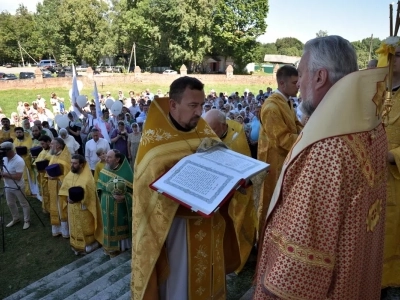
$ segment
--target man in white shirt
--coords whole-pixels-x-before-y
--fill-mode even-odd
[[[5,226],[7,227],[11,227],[20,221],[18,209],[16,203],[18,199],[23,211],[24,221],[23,230],[30,228],[30,209],[29,204],[23,193],[25,186],[23,175],[25,167],[25,162],[20,156],[16,154],[13,143],[9,142],[3,142],[0,147],[5,153],[6,156],[3,158],[4,166],[1,171],[1,175],[4,180],[5,192],[7,204],[10,210],[13,220]]]
[[[110,150],[110,146],[108,142],[104,139],[99,137],[99,131],[97,128],[93,128],[91,132],[92,139],[86,142],[85,149],[85,156],[93,175],[94,173],[95,167],[97,163],[100,159],[96,153],[97,150],[101,148],[105,151],[107,152]]]

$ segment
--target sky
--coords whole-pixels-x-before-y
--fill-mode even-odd
[[[290,37],[295,37],[304,43],[310,39],[314,38],[319,30],[327,31],[329,35],[339,35],[351,41],[361,40],[368,37],[372,34],[376,37],[383,39],[389,36],[389,5],[394,0],[281,0],[269,0],[269,10],[266,21],[268,26],[265,34],[259,37],[259,41],[265,43],[275,42],[277,38]],[[0,12],[5,10],[14,13],[20,3],[24,4],[31,11],[35,11],[37,3],[43,1],[33,0],[0,0]],[[394,5],[394,16],[396,12],[397,5]]]

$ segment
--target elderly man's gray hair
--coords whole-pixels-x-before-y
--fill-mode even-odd
[[[14,150],[14,144],[10,142],[4,142],[0,144],[0,148],[7,150]]]
[[[310,73],[313,74],[319,69],[328,69],[329,81],[333,84],[335,83],[343,77],[353,72],[358,71],[357,55],[355,50],[349,41],[339,36],[333,36],[320,37],[312,39],[305,44],[303,56],[309,54],[309,63],[308,68]]]

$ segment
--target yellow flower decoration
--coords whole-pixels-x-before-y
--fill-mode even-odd
[[[380,214],[382,210],[382,200],[376,200],[374,204],[373,203],[369,209],[369,211],[366,222],[367,226],[367,232],[369,231],[373,232],[374,229],[378,223],[380,218]]]
[[[386,38],[384,41],[383,40],[381,45],[376,51],[376,53],[379,54],[378,61],[378,67],[386,67],[388,64],[388,58],[389,54],[395,54],[395,49],[400,43],[400,38],[396,36]]]

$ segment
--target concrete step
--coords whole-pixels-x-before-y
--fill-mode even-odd
[[[131,293],[130,291],[126,293],[117,299],[118,300],[130,300],[131,298]]]
[[[112,270],[96,280],[85,286],[81,289],[70,295],[64,300],[85,299],[116,299],[121,295],[125,293],[130,290],[131,265],[131,261],[129,256],[129,260],[124,263],[119,265],[118,268]]]
[[[103,287],[103,290],[99,293],[90,298],[92,300],[98,300],[119,299],[130,299],[130,289],[131,271],[131,267],[130,265],[131,261],[129,261],[129,274],[128,274],[121,278],[117,281],[110,285],[105,289]]]
[[[107,256],[108,260],[102,264],[98,264],[94,263],[90,268],[81,268],[64,276],[59,280],[54,281],[54,282],[47,285],[46,287],[52,289],[52,292],[40,295],[40,298],[45,300],[64,299],[70,295],[80,290],[99,278],[112,271],[120,266],[130,260],[130,252],[126,252],[116,257],[111,259]],[[33,298],[28,299],[38,299],[38,297]]]
[[[41,289],[44,289],[45,286],[50,283],[57,279],[59,279],[71,272],[73,272],[78,269],[84,267],[88,264],[92,265],[94,260],[97,264],[103,262],[107,260],[107,257],[103,253],[102,249],[99,249],[75,261],[52,273],[33,283],[29,285],[23,289],[9,296],[4,300],[18,300],[32,293],[34,293]]]
[[[131,256],[131,252],[127,251],[114,258],[111,258],[103,253],[103,249],[99,249],[93,252],[31,284],[18,292],[6,298],[6,300],[17,300],[44,299],[51,300],[66,299],[70,300],[81,299],[117,299],[121,297],[126,297],[122,299],[130,299]]]

